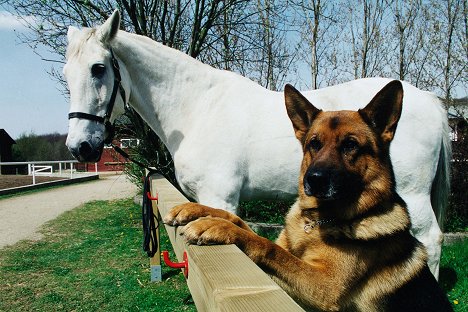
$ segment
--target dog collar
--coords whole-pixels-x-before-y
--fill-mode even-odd
[[[322,220],[313,220],[309,222],[304,225],[304,229],[305,233],[309,233],[316,227],[329,223],[333,222],[333,219],[324,219]]]

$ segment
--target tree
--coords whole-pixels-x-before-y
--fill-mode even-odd
[[[16,140],[16,144],[13,145],[13,161],[42,161],[69,160],[74,158],[72,156],[65,146],[66,135],[61,135],[57,133],[42,135],[37,135],[33,133],[28,134],[24,133]]]
[[[336,44],[340,39],[344,25],[338,21],[344,20],[341,11],[336,7],[340,7],[336,2],[328,0],[314,0],[306,1],[305,0],[293,2],[298,13],[299,19],[298,24],[301,37],[301,58],[310,67],[311,77],[311,89],[317,89],[324,85],[329,85],[338,82],[341,74],[339,56],[342,51],[340,51],[340,45]]]
[[[247,64],[247,68],[250,73],[250,77],[266,88],[273,90],[282,90],[289,71],[293,71],[297,53],[295,48],[288,39],[287,35],[289,12],[283,3],[279,3],[271,0],[259,0],[251,3],[257,5],[251,9],[251,12],[256,12],[257,20],[253,25],[251,36],[256,44],[252,45],[258,50],[252,56],[250,64]]]
[[[445,99],[447,103],[450,103],[454,96],[454,90],[461,88],[466,84],[468,78],[466,74],[468,60],[466,50],[467,43],[466,26],[466,13],[466,1],[458,0],[446,0],[444,1],[432,1],[426,8],[426,17],[430,22],[429,41],[427,46],[429,63],[428,66],[429,70],[426,79],[427,86],[432,88]]]
[[[423,26],[418,29],[418,23],[420,20],[422,4],[420,0],[407,1],[395,0],[391,6],[394,22],[395,36],[397,41],[397,45],[398,57],[397,59],[398,67],[395,72],[400,80],[405,80],[410,74],[413,67],[418,60],[418,51],[422,48],[424,36],[422,32]]]
[[[388,24],[386,19],[388,18],[388,3],[383,0],[372,1],[368,0],[359,0],[360,8],[356,9],[355,2],[348,2],[349,22],[348,26],[350,36],[349,40],[352,52],[352,66],[355,79],[360,78],[376,76],[385,76],[388,69],[385,66],[388,53],[388,45],[384,44],[387,31],[385,28]]]

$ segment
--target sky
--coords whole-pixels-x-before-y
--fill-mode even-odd
[[[16,17],[5,11],[0,6],[0,127],[6,130],[14,140],[22,134],[45,134],[57,132],[61,134],[66,134],[68,130],[68,122],[67,118],[69,102],[67,98],[62,94],[61,85],[53,79],[48,73],[53,66],[61,72],[63,64],[44,61],[26,44],[21,42],[17,35],[29,32],[27,28],[20,23]],[[43,47],[39,47],[38,53],[50,59],[61,59],[56,55],[49,55]],[[302,71],[308,72],[308,68],[302,68],[300,77],[308,77]],[[457,95],[466,94],[466,90],[458,90]]]
[[[17,139],[21,134],[28,134],[32,132],[36,134],[45,134],[57,132],[63,134],[68,133],[68,100],[62,93],[60,84],[51,78],[48,73],[54,65],[59,71],[63,65],[42,60],[27,44],[21,43],[18,34],[30,31],[9,13],[0,10],[0,125],[13,139]],[[58,56],[48,55],[44,48],[39,47],[38,53],[57,60]]]

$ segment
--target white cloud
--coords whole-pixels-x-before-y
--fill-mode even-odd
[[[25,26],[25,22],[31,22],[35,19],[34,18],[33,16],[25,16],[19,17],[12,14],[6,11],[0,11],[0,30],[9,30],[26,31],[27,27]]]

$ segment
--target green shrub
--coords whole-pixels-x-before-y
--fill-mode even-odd
[[[445,232],[459,232],[468,231],[468,167],[468,127],[465,122],[458,125],[458,140],[452,143],[453,155],[454,162],[453,160],[451,164],[451,193],[449,199],[449,205],[447,211],[445,222]]]
[[[279,201],[261,200],[255,201],[241,202],[239,206],[239,216],[247,221],[256,222],[273,223],[280,224],[284,224],[284,218],[287,213],[294,202],[295,201]]]

